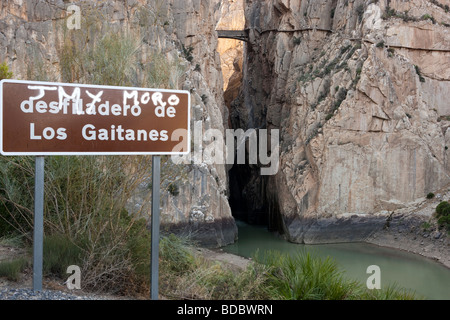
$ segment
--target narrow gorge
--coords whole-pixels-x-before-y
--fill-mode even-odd
[[[225,96],[230,115],[229,123],[233,129],[280,129],[280,167],[277,175],[261,176],[257,165],[234,165],[229,172],[230,186],[230,204],[235,218],[254,224],[264,224],[283,235],[289,241],[309,244],[365,241],[409,250],[438,259],[448,265],[448,237],[437,228],[425,233],[421,226],[431,221],[436,205],[449,196],[450,170],[448,156],[450,107],[445,97],[450,90],[450,45],[448,1],[327,1],[275,0],[271,1],[229,1],[227,12],[234,12],[234,21],[228,25],[219,24],[218,29],[246,30],[249,40],[236,47],[234,61],[229,58],[230,49],[224,51],[227,59],[223,64],[229,81]],[[236,6],[242,6],[244,18],[237,24]],[[438,196],[432,200],[425,198],[430,192]]]

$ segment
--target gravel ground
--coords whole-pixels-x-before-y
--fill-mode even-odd
[[[93,295],[85,296],[80,296],[67,293],[62,291],[52,290],[33,291],[32,289],[22,288],[0,288],[0,300],[107,300],[107,297]]]

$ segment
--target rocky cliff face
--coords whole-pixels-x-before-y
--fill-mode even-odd
[[[242,192],[239,196],[245,194],[248,216],[265,210],[269,212],[267,220],[273,227],[283,230],[290,241],[310,243],[365,240],[375,230],[382,228],[388,215],[393,211],[404,210],[424,201],[426,193],[439,191],[450,183],[449,145],[450,141],[450,108],[446,97],[450,89],[450,15],[448,11],[450,1],[442,0],[435,1],[419,0],[409,1],[317,0],[280,0],[258,1],[247,0],[245,5],[246,27],[250,29],[250,42],[245,53],[243,88],[231,121],[237,127],[279,129],[281,138],[280,169],[277,175],[270,177],[259,177],[256,170],[249,167],[241,169],[240,176],[246,175],[245,181],[240,180]]]
[[[203,123],[203,131],[211,127],[224,131],[228,111],[224,106],[222,76],[215,29],[219,17],[220,1],[183,0],[123,1],[109,1],[105,2],[81,1],[72,3],[80,7],[81,24],[79,29],[68,29],[67,22],[69,17],[68,6],[72,4],[62,1],[15,0],[11,1],[0,1],[0,61],[6,61],[17,79],[83,82],[90,77],[77,78],[76,63],[69,69],[65,59],[75,59],[69,53],[86,51],[89,46],[108,32],[126,34],[127,39],[137,39],[138,49],[130,69],[130,84],[140,86],[147,81],[154,80],[172,88],[190,90],[192,94],[192,129],[195,122]],[[193,163],[189,165],[176,167],[168,160],[163,168],[162,187],[166,191],[162,196],[162,228],[190,234],[197,240],[211,246],[221,246],[235,241],[237,232],[227,199],[227,173],[223,165]],[[143,185],[132,204],[143,205],[150,215],[149,189]],[[68,52],[64,46],[68,43],[74,44]]]
[[[218,44],[218,51],[220,55],[224,85],[224,95],[225,103],[229,108],[232,102],[239,94],[242,84],[243,49],[244,47],[243,41],[231,39],[219,39]],[[241,30],[245,28],[244,5],[244,0],[225,0],[227,1],[222,1],[219,21],[216,28],[218,30]]]

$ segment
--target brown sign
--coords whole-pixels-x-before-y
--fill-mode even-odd
[[[1,154],[6,155],[46,155],[99,154],[183,154],[190,153],[190,95],[188,91],[104,86],[12,80],[1,80],[0,85],[0,134]]]

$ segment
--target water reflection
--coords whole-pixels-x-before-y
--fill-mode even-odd
[[[225,251],[246,257],[252,257],[256,251],[263,252],[267,250],[276,250],[288,253],[294,253],[305,250],[323,257],[329,256],[336,260],[339,266],[344,270],[347,277],[365,283],[370,274],[366,274],[367,267],[371,265],[378,265],[381,270],[381,281],[382,287],[396,283],[400,286],[414,291],[419,295],[429,299],[441,299],[450,300],[450,270],[436,262],[419,256],[398,250],[362,243],[331,244],[321,245],[300,245],[287,242],[274,233],[268,232],[265,227],[252,226],[238,221],[239,235],[238,242],[224,248]]]

